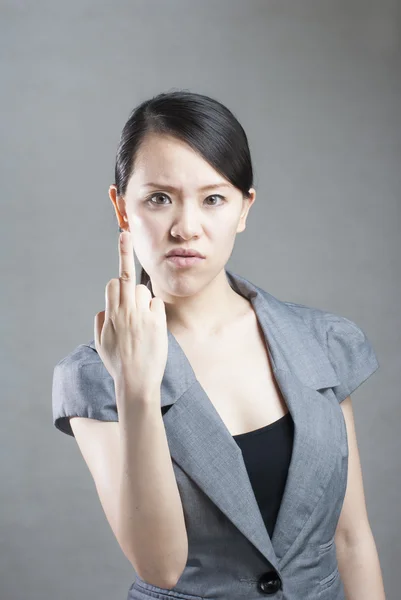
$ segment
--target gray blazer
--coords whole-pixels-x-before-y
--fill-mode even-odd
[[[137,576],[130,589],[127,600],[203,600],[256,600],[269,595],[278,600],[345,600],[344,588],[339,574],[334,537],[346,490],[348,455],[346,428],[340,403],[379,367],[375,353],[365,334],[353,321],[318,308],[280,300],[242,277],[226,270],[226,275],[232,288],[251,301],[265,337],[275,378],[294,421],[293,451],[283,498],[272,538],[268,534],[251,486],[241,451],[198,381],[185,354],[175,338],[168,329],[168,357],[161,388],[161,408],[174,470],[184,510],[189,546],[185,569],[175,587],[171,590],[152,585]],[[87,344],[80,344],[54,367],[52,393],[53,423],[61,431],[73,436],[68,417],[75,415],[108,421],[118,421],[113,381],[97,353],[93,340]]]

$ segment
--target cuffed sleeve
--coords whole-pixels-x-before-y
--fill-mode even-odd
[[[371,343],[362,329],[352,321],[347,318],[329,313],[326,319],[326,339],[329,359],[341,383],[332,389],[340,403],[354,391],[376,371],[380,366],[375,352]]]
[[[70,417],[75,416],[85,417],[105,421],[118,421],[118,412],[116,407],[114,381],[106,369],[95,351],[82,344],[66,357],[59,361],[54,368],[52,386],[52,401],[53,423],[56,428],[74,438],[74,434],[69,421]]]

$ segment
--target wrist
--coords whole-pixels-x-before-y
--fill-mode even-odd
[[[121,407],[128,406],[146,404],[144,405],[152,404],[156,404],[160,405],[160,386],[152,388],[149,385],[143,386],[137,383],[136,384],[132,384],[126,380],[121,381],[115,381],[115,388],[116,398]]]

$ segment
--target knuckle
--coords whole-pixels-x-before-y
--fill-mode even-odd
[[[120,275],[120,279],[127,281],[131,280],[131,277],[129,272],[125,270],[122,270]]]
[[[119,280],[114,278],[110,280],[109,281],[106,286],[106,288],[112,287],[117,284],[118,284]]]

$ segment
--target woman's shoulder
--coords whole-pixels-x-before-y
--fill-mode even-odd
[[[79,344],[57,362],[53,370],[52,393],[52,400],[53,422],[57,429],[72,436],[74,435],[70,425],[69,419],[76,416],[108,421],[114,421],[118,420],[115,397],[114,381],[108,372],[96,350],[93,342]]]
[[[333,312],[324,308],[290,301],[284,301],[284,303],[289,309],[302,318],[305,323],[310,327],[317,336],[323,337],[325,341],[330,334],[342,335],[347,337],[350,336],[364,338],[365,334],[359,325],[351,319],[341,314]]]
[[[96,350],[93,340],[85,343],[81,343],[76,346],[56,363],[54,368],[58,367],[67,368],[78,368],[89,365],[94,363],[97,364],[102,362]]]

